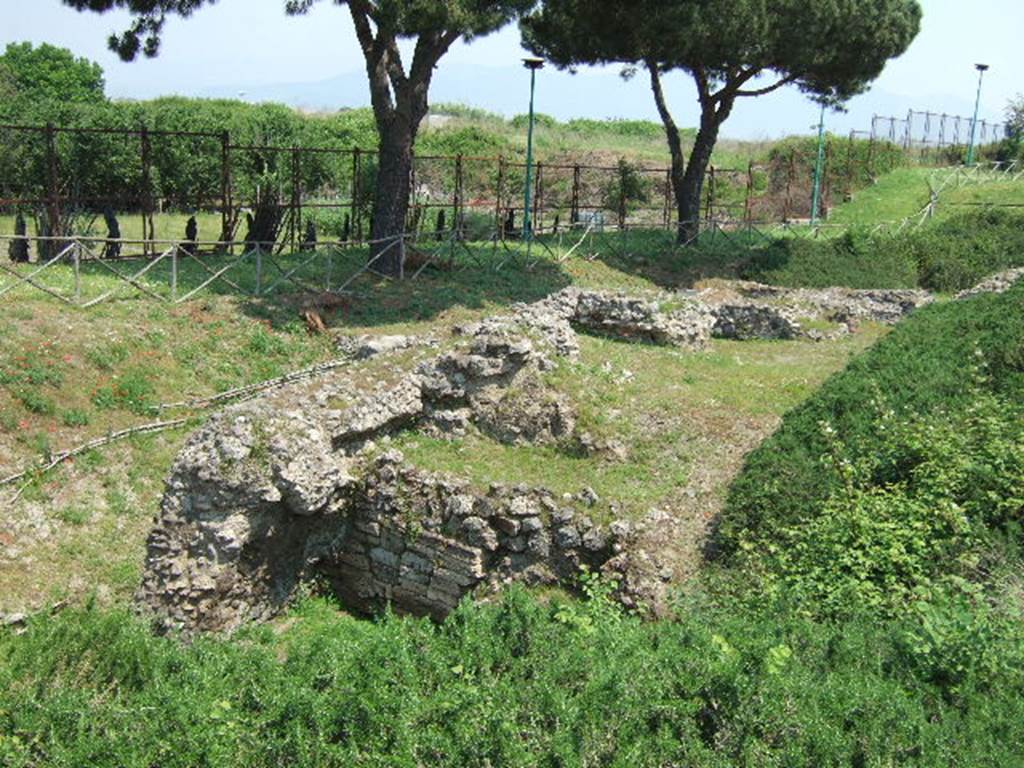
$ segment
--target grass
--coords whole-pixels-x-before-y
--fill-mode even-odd
[[[876,184],[855,193],[852,200],[836,206],[829,212],[828,221],[829,225],[854,226],[872,226],[883,222],[898,221],[918,213],[928,204],[930,198],[928,182],[935,170],[928,168],[908,167],[897,169],[881,177]]]
[[[889,222],[899,222],[920,213],[929,204],[932,189],[941,187],[936,214],[940,219],[964,212],[965,208],[991,206],[1024,206],[1024,180],[1008,180],[1003,173],[982,172],[974,176],[964,176],[959,183],[943,184],[952,171],[923,167],[903,167],[881,176],[877,183],[854,194],[852,200],[837,205],[829,212],[828,225],[866,228]]]
[[[179,242],[184,240],[186,223],[191,214],[176,212],[154,213],[153,218],[153,228],[152,237],[148,237],[148,228],[144,229],[141,215],[137,213],[118,212],[117,216],[122,238],[129,240],[151,239],[160,242]],[[196,216],[200,240],[214,241],[219,238],[221,230],[221,217],[219,213],[197,212]],[[105,238],[108,232],[102,216],[94,217],[80,217],[73,230],[81,237]],[[13,215],[0,215],[0,235],[13,235],[15,219]],[[30,235],[34,230],[30,219],[28,225]],[[6,252],[0,256],[6,258]]]
[[[563,364],[550,376],[553,387],[569,395],[579,410],[579,428],[600,443],[615,442],[625,450],[625,458],[581,455],[573,446],[545,447],[504,446],[477,434],[447,442],[409,433],[396,444],[417,465],[471,479],[480,488],[494,482],[540,484],[559,493],[575,493],[590,486],[604,501],[598,514],[610,516],[609,503],[614,503],[616,516],[638,519],[655,507],[678,507],[686,488],[691,486],[695,469],[702,477],[713,472],[723,486],[735,460],[720,448],[749,440],[751,435],[767,436],[784,413],[810,396],[830,373],[840,369],[851,356],[877,340],[881,329],[871,328],[833,344],[716,341],[710,351],[698,353],[583,336],[580,361]]]

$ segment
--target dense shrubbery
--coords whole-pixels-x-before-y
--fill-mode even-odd
[[[869,435],[857,435],[858,443],[845,443],[828,423],[819,425],[831,450],[822,460],[839,481],[819,507],[805,510],[797,521],[738,538],[745,569],[762,574],[761,587],[766,592],[782,591],[817,614],[836,615],[866,610],[896,615],[937,592],[965,591],[971,579],[990,572],[1003,544],[1021,542],[1024,501],[1024,413],[1019,404],[980,389],[961,411],[900,419],[880,398]]]
[[[769,244],[756,244],[739,268],[744,278],[776,284],[803,287],[824,287],[839,285],[857,288],[906,288],[919,287],[938,292],[951,293],[971,287],[989,275],[1007,268],[1024,265],[1024,216],[1006,210],[993,209],[959,214],[898,235],[870,234],[865,231],[851,230],[836,238],[811,240],[792,238],[779,239]]]
[[[919,284],[924,288],[944,292],[953,292],[971,287],[990,274],[1011,267],[1024,265],[1024,216],[1005,209],[991,209],[978,212],[962,213],[893,240],[893,254],[905,254],[906,259],[917,266]]]
[[[739,612],[694,600],[675,622],[646,623],[617,613],[597,591],[587,603],[544,605],[518,591],[495,605],[463,606],[444,624],[388,618],[373,624],[344,617],[317,600],[303,604],[298,625],[280,635],[264,627],[235,640],[203,639],[190,646],[150,635],[142,623],[125,613],[87,610],[35,620],[22,638],[0,633],[0,760],[11,766],[235,765],[518,766],[633,766],[1010,765],[1018,762],[1024,730],[1024,654],[1020,626],[952,603],[936,603],[899,622],[879,623],[861,618],[830,626],[786,614]]]
[[[999,483],[1019,476],[1021,430],[1019,406],[1024,395],[1024,289],[1023,285],[1002,296],[983,296],[921,310],[894,330],[892,334],[829,381],[815,397],[788,415],[779,431],[749,457],[745,469],[734,484],[720,525],[719,544],[727,554],[758,549],[787,529],[813,538],[816,516],[840,514],[835,535],[841,538],[869,518],[880,525],[920,524],[955,527],[926,533],[926,546],[915,554],[918,561],[933,556],[926,547],[961,544],[957,525],[999,527],[1021,518],[1019,488],[1003,488]],[[1000,395],[1000,420],[969,421],[993,410],[977,387]],[[879,417],[879,398],[898,420],[911,419],[912,426],[894,431],[894,420]],[[936,520],[931,517],[949,506],[970,520]],[[971,376],[981,357],[987,373],[981,385]],[[869,539],[877,533],[862,530],[866,551],[877,544]],[[908,542],[889,542],[904,551]]]

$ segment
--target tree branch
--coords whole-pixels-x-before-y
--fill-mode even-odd
[[[432,71],[441,57],[445,55],[451,46],[462,34],[457,30],[449,30],[440,34],[434,33],[428,35],[424,33],[418,38],[410,71],[410,79],[415,83],[429,80],[432,75]]]
[[[657,109],[665,127],[675,135],[679,135],[677,126],[665,100],[658,64],[652,60],[647,60],[646,65],[650,73],[652,91],[654,95]]]
[[[740,97],[753,97],[765,95],[779,89],[784,86],[797,80],[799,76],[794,74],[781,79],[773,85],[764,88],[746,91],[742,90],[737,90],[734,95]]]
[[[710,92],[710,85],[706,70],[702,66],[698,66],[693,69],[693,75],[697,85],[699,101],[702,107],[702,111],[707,109],[712,102],[714,98]]]
[[[373,9],[366,0],[351,0],[348,4],[359,44],[364,56],[370,88],[372,106],[378,122],[391,114],[394,109],[394,102],[386,59],[386,48],[382,45],[380,32],[375,36],[370,25]]]
[[[710,97],[713,102],[719,103],[726,99],[733,98],[742,86],[757,75],[760,69],[752,67],[745,70],[741,68],[734,69],[732,74],[723,87],[717,92]]]

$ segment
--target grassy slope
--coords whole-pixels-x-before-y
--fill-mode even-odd
[[[828,223],[832,225],[855,226],[872,226],[883,222],[898,221],[918,213],[926,206],[929,200],[928,180],[933,169],[912,167],[898,169],[880,178],[877,184],[856,193],[851,201],[836,206],[829,214]]]
[[[881,177],[876,184],[856,193],[851,201],[840,204],[830,211],[828,224],[849,227],[869,227],[888,222],[897,222],[920,213],[929,203],[932,188],[941,188],[938,201],[937,217],[943,218],[973,207],[992,205],[1024,206],[1024,179],[1008,180],[1004,174],[980,173],[975,177],[966,177],[959,183],[942,184],[951,174],[950,170],[919,167],[899,168]]]
[[[870,450],[875,429],[879,429],[877,401],[899,413],[931,414],[941,409],[954,410],[963,405],[972,385],[971,370],[980,351],[986,361],[992,386],[1012,400],[1024,396],[1024,285],[1002,296],[982,296],[966,302],[950,302],[921,310],[865,355],[859,357],[804,404],[788,414],[781,429],[749,456],[745,467],[731,489],[720,530],[722,545],[731,552],[744,540],[757,541],[771,540],[773,530],[815,512],[829,493],[843,482],[836,469],[819,461],[829,450],[821,424],[830,424],[841,441],[857,450]]]

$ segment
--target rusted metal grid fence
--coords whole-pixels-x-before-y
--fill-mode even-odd
[[[0,250],[0,299],[30,287],[77,306],[91,306],[127,293],[165,302],[182,302],[210,289],[263,297],[284,291],[346,291],[360,275],[375,271],[369,248],[377,153],[359,149],[235,144],[229,133],[0,125]],[[375,253],[398,247],[406,254],[405,276],[416,277],[431,267],[458,269],[531,265],[539,256],[562,260],[574,254],[594,254],[597,248],[624,250],[643,237],[663,250],[676,247],[677,218],[669,170],[627,164],[599,166],[572,162],[537,163],[532,198],[535,248],[522,248],[521,235],[525,164],[514,158],[419,155],[414,161],[406,232],[381,244]],[[819,236],[829,225],[809,229],[811,175],[806,147],[794,146],[775,153],[767,163],[738,168],[709,168],[699,222],[707,236]],[[823,205],[871,182],[895,146],[872,130],[867,142],[834,139],[827,147]],[[954,183],[967,183],[982,170],[960,170]],[[916,219],[923,221],[934,212],[934,202]]]
[[[353,148],[264,146],[234,143],[228,132],[0,125],[0,234],[30,234],[33,261],[53,255],[47,238],[79,237],[129,241],[100,255],[155,254],[160,241],[203,241],[229,248],[238,242],[273,241],[274,251],[297,250],[310,241],[311,225],[320,239],[362,243],[370,236],[377,152]],[[677,223],[669,170],[627,164],[598,166],[564,160],[535,166],[532,219],[538,235],[577,226],[674,229]],[[525,164],[511,157],[417,156],[413,167],[407,231],[417,233],[456,230],[468,240],[514,237],[522,225]],[[766,164],[731,169],[711,167],[704,192],[703,219],[723,223],[774,222],[810,218],[810,172],[805,151],[796,148]],[[827,204],[833,188],[849,191],[865,173],[863,153],[841,159],[829,155],[825,183]],[[267,221],[259,216],[269,208],[275,214]],[[189,218],[195,218],[195,232],[188,231]]]

